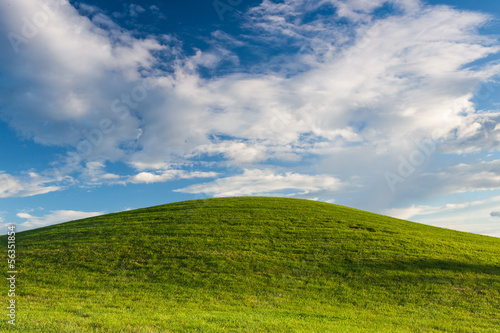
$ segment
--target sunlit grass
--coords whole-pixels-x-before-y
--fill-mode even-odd
[[[417,224],[325,203],[283,198],[224,198],[184,202],[107,215],[19,233],[17,239],[18,271],[17,324],[14,330],[8,323],[6,314],[0,325],[1,331],[40,332],[475,332],[498,332],[500,325],[500,239],[464,233]],[[6,236],[1,236],[0,243],[6,255]],[[6,290],[0,296],[4,305],[8,296]]]

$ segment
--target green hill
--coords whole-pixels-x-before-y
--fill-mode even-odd
[[[15,329],[7,321],[7,283],[0,295],[4,313],[0,331],[38,332],[500,332],[500,239],[437,228],[325,203],[295,199],[246,197],[189,201],[106,215],[18,233],[16,239],[17,261],[17,316]],[[0,243],[6,257],[7,237],[1,236]]]

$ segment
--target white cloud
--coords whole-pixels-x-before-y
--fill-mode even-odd
[[[218,176],[217,172],[192,171],[187,171],[179,169],[173,169],[169,166],[164,164],[154,167],[155,171],[145,171],[132,175],[118,175],[105,172],[105,163],[98,161],[91,162],[87,162],[86,167],[82,173],[82,177],[87,185],[116,184],[120,184],[124,185],[128,183],[138,184],[143,183],[150,183],[165,182],[171,180],[179,179],[210,178]],[[152,169],[149,165],[147,169]]]
[[[173,180],[183,179],[212,178],[218,177],[219,173],[212,171],[188,171],[180,169],[172,169],[170,165],[140,165],[140,169],[155,170],[153,171],[145,171],[130,175],[121,175],[105,172],[106,166],[104,162],[100,161],[91,161],[86,163],[84,167],[76,169],[55,168],[44,170],[45,176],[32,172],[22,172],[23,176],[15,176],[0,172],[0,198],[17,197],[28,197],[63,190],[76,182],[72,177],[65,175],[72,171],[77,171],[80,173],[78,179],[79,186],[88,187],[104,185],[118,185],[165,182]]]
[[[337,16],[344,17],[354,21],[366,21],[372,19],[371,13],[376,9],[388,3],[408,12],[414,12],[422,6],[419,0],[394,0],[390,1],[386,0],[328,0],[338,8]]]
[[[101,161],[86,162],[86,167],[83,171],[81,176],[85,181],[86,184],[90,184],[99,185],[105,182],[111,182],[118,181],[121,177],[115,174],[105,172],[105,163]]]
[[[12,33],[25,39],[20,43],[14,43],[17,53],[7,39],[2,39],[1,44],[2,51],[0,69],[7,74],[0,84],[0,89],[14,91],[16,93],[3,95],[4,103],[2,110],[3,116],[9,119],[9,123],[21,133],[39,143],[49,145],[71,145],[76,149],[81,141],[87,139],[86,134],[100,128],[100,124],[103,119],[110,119],[113,123],[112,135],[108,133],[102,143],[91,145],[92,151],[82,149],[86,157],[103,155],[108,159],[114,159],[124,155],[118,146],[125,142],[134,142],[140,123],[133,115],[121,120],[122,112],[113,112],[112,107],[114,100],[129,96],[138,85],[137,81],[141,76],[141,71],[149,71],[158,60],[151,53],[166,48],[154,39],[137,39],[116,25],[103,24],[105,16],[101,13],[95,15],[97,25],[88,18],[80,15],[69,3],[55,7],[49,12],[43,10],[42,1],[30,0],[20,0],[11,4],[0,12],[0,31],[4,34]],[[41,15],[48,18],[40,28],[35,27],[29,38],[24,38],[24,34],[33,23],[24,23],[20,18],[25,17],[30,20]],[[121,102],[115,109],[125,106]]]
[[[27,230],[42,227],[59,223],[92,217],[104,214],[103,212],[85,212],[69,210],[60,210],[56,211],[53,211],[46,215],[39,217],[33,216],[29,214],[23,213],[18,213],[16,216],[28,220],[19,224],[19,230]]]
[[[473,209],[477,207],[485,207],[487,208],[500,203],[500,196],[494,196],[487,199],[473,201],[469,201],[461,203],[453,204],[449,203],[442,206],[419,206],[413,205],[409,207],[403,208],[389,209],[385,211],[387,215],[402,219],[410,219],[414,217],[428,215],[432,215],[451,212],[467,210]]]
[[[41,176],[35,173],[31,172],[26,176],[21,178],[13,176],[12,175],[0,172],[0,198],[17,197],[27,197],[61,190],[64,186],[54,185],[47,185],[56,182],[56,180]]]
[[[9,65],[9,72],[14,76],[19,95],[32,94],[32,99],[11,100],[9,104],[20,108],[21,112],[12,113],[11,124],[40,143],[77,145],[85,136],[83,132],[99,129],[99,121],[107,117],[114,121],[115,130],[98,145],[93,146],[92,154],[111,160],[119,158],[132,162],[157,163],[169,162],[176,156],[186,156],[210,143],[210,133],[217,133],[248,140],[261,139],[258,144],[246,145],[246,153],[237,151],[238,143],[223,143],[211,150],[223,150],[226,157],[240,163],[257,162],[272,156],[275,149],[299,142],[302,134],[309,133],[325,138],[333,145],[340,145],[344,142],[361,142],[374,146],[400,146],[407,142],[407,137],[421,137],[440,130],[440,138],[457,129],[464,133],[477,133],[479,124],[462,115],[464,110],[474,111],[469,96],[479,81],[493,75],[494,67],[489,72],[465,70],[462,66],[498,50],[491,42],[475,33],[473,29],[487,20],[485,15],[458,11],[445,7],[428,7],[417,14],[394,16],[373,22],[360,23],[352,28],[351,43],[339,43],[340,28],[326,19],[303,24],[300,20],[291,21],[289,17],[302,17],[312,8],[301,1],[286,1],[283,5],[265,2],[251,13],[263,13],[268,35],[278,39],[283,23],[291,30],[289,38],[311,51],[299,52],[281,65],[284,69],[298,64],[307,70],[284,78],[280,69],[274,73],[268,69],[257,75],[237,74],[206,80],[200,78],[196,70],[200,64],[215,66],[225,55],[199,51],[193,58],[184,56],[173,76],[157,71],[147,82],[156,89],[148,92],[147,100],[140,103],[128,100],[130,105],[141,104],[141,110],[128,106],[126,97],[119,105],[141,115],[144,125],[134,115],[120,121],[110,109],[113,101],[132,92],[142,69],[151,70],[156,63],[155,52],[176,53],[181,51],[160,44],[159,40],[134,38],[127,32],[116,27],[108,31],[98,27],[67,4],[54,14],[48,24],[25,48],[15,66]],[[338,8],[351,8],[348,12],[362,12],[367,15],[383,2],[347,1],[332,1]],[[10,11],[34,12],[37,1],[21,0]],[[276,113],[286,109],[285,126],[276,131]],[[34,64],[28,77],[19,71],[21,62]],[[12,28],[20,25],[10,15],[6,25]],[[247,19],[250,25],[258,26],[256,15],[249,15]],[[352,123],[365,122],[364,130],[353,128]],[[42,90],[30,91],[25,88],[34,85],[44,86]],[[41,100],[53,101],[40,109]],[[128,145],[127,151],[121,147],[125,141]],[[44,52],[36,52],[43,46]]]
[[[27,213],[17,213],[19,214],[15,214],[19,217],[25,219],[29,219],[33,218],[33,216]]]
[[[219,175],[215,172],[202,172],[198,171],[192,172],[187,172],[183,170],[166,170],[158,172],[142,172],[130,177],[125,181],[136,184],[143,183],[150,183],[165,182],[170,180],[179,179],[207,178],[213,178]]]
[[[467,208],[471,208],[469,207],[475,203],[464,203],[460,204],[447,204],[444,206],[437,207],[427,206],[418,206],[412,205],[411,207],[403,208],[398,208],[388,209],[385,213],[390,216],[406,220],[410,219],[416,216],[429,215],[462,209]]]
[[[472,100],[479,82],[491,80],[500,72],[498,66],[491,65],[470,67],[466,65],[499,51],[498,42],[479,33],[478,29],[490,19],[487,15],[457,10],[444,6],[432,6],[409,0],[390,1],[397,9],[384,17],[374,17],[372,13],[386,1],[348,0],[312,1],[286,0],[279,3],[265,1],[242,16],[244,35],[235,36],[214,31],[209,50],[198,50],[190,57],[182,50],[181,42],[170,36],[137,38],[94,7],[85,9],[90,18],[82,16],[68,3],[51,14],[48,23],[15,54],[5,38],[1,42],[0,69],[6,78],[0,84],[0,91],[14,91],[6,95],[0,112],[9,124],[25,136],[41,144],[70,146],[79,151],[84,163],[79,180],[88,184],[149,183],[182,178],[213,177],[211,172],[195,174],[169,169],[172,163],[188,164],[207,155],[221,155],[228,165],[246,169],[242,175],[223,178],[219,183],[212,182],[181,189],[190,193],[206,192],[215,195],[255,194],[291,190],[338,193],[339,185],[354,178],[372,200],[378,200],[380,174],[388,170],[401,154],[405,156],[415,148],[414,141],[429,137],[439,142],[441,151],[452,154],[499,149],[498,113],[478,113]],[[459,177],[450,173],[426,175],[428,188],[420,187],[419,194],[493,188],[498,184],[494,169],[470,167],[454,170]],[[18,0],[0,12],[0,31],[22,33],[22,16],[31,17],[41,9],[39,0]],[[3,178],[0,196],[31,195],[60,188],[43,181],[23,183],[7,174]],[[322,175],[301,175],[292,165],[279,174],[269,171],[275,161],[310,163],[320,166],[310,172]],[[124,176],[105,171],[107,161],[127,163],[138,171],[134,176]],[[309,15],[321,6],[336,6],[336,14],[347,19],[347,24],[339,25],[335,18],[327,15]],[[237,47],[259,59],[259,64],[250,66],[239,64]],[[200,75],[200,66],[216,73],[208,79]],[[395,199],[388,194],[387,202],[377,204],[386,207]],[[358,199],[357,206],[368,205],[365,200]],[[231,71],[218,73],[226,65]],[[136,14],[142,10],[132,5]]]
[[[197,147],[196,152],[201,154],[205,153],[211,155],[219,154],[223,154],[227,159],[235,162],[239,165],[244,165],[248,163],[253,163],[261,161],[266,160],[266,147],[262,145],[257,144],[253,144],[249,145],[241,142],[229,141],[224,142],[219,142],[212,144],[204,145]]]
[[[496,237],[500,237],[498,226],[498,222],[494,213],[496,212],[491,210],[500,205],[500,196],[492,196],[485,199],[477,200],[472,200],[471,193],[465,193],[460,197],[462,202],[439,206],[419,205],[412,205],[409,207],[394,209],[388,209],[382,213],[398,218],[409,220],[435,226],[457,230],[461,231],[470,232]],[[453,199],[448,200],[453,202]]]
[[[282,174],[276,173],[270,170],[263,170],[254,169],[250,170],[244,170],[243,174],[217,179],[216,181],[200,184],[193,185],[174,191],[188,193],[206,193],[215,197],[249,195],[268,195],[277,192],[287,190],[301,191],[302,192],[295,195],[311,195],[320,192],[326,192],[333,193],[338,192],[344,185],[339,180],[333,177],[325,175],[307,175],[289,172]]]
[[[445,168],[439,172],[431,173],[425,173],[419,176],[407,184],[405,190],[409,190],[409,187],[413,187],[413,191],[417,193],[438,194],[446,194],[461,193],[469,191],[488,190],[492,190],[500,188],[500,160],[494,160],[490,161],[482,161],[469,164],[463,163]]]

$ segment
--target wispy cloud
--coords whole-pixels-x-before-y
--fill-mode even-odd
[[[431,215],[439,213],[444,213],[452,211],[457,211],[466,209],[470,210],[476,207],[500,203],[500,196],[495,196],[483,200],[469,201],[463,203],[453,204],[446,204],[442,206],[420,206],[412,205],[406,208],[390,209],[386,210],[385,213],[391,216],[403,219],[410,219],[413,217],[427,215]],[[492,211],[491,216],[494,216],[493,213]]]
[[[33,216],[27,213],[19,213],[16,215],[20,218],[28,220],[19,224],[19,231],[23,230],[32,229],[64,222],[92,217],[104,214],[103,212],[85,212],[69,210],[60,210],[56,211],[53,211],[41,217]]]
[[[165,182],[170,180],[179,179],[209,178],[213,178],[217,177],[218,173],[214,172],[200,172],[202,171],[187,172],[183,170],[166,170],[158,172],[142,172],[130,177],[127,182],[138,184],[136,183],[150,183]]]
[[[400,185],[398,194],[406,197],[419,198],[431,195],[448,195],[458,193],[462,193],[470,191],[493,190],[500,188],[500,160],[487,161],[479,160],[474,163],[462,163],[444,168],[436,172],[427,172],[421,173],[412,178],[405,181],[405,183]]]
[[[262,139],[261,145],[274,149],[268,140],[276,140],[284,145],[296,143],[304,132],[328,139],[331,145],[354,141],[376,146],[381,145],[397,146],[407,142],[406,136],[420,136],[438,131],[443,138],[453,130],[480,129],[480,123],[463,116],[464,108],[474,113],[473,107],[468,100],[479,81],[497,73],[495,68],[476,71],[462,69],[464,65],[499,50],[491,41],[478,35],[473,29],[488,20],[485,15],[458,11],[445,7],[428,7],[416,14],[404,12],[378,21],[354,19],[358,14],[368,15],[384,1],[378,1],[369,5],[355,1],[332,1],[331,5],[340,8],[339,14],[355,21],[349,40],[343,40],[335,22],[325,18],[306,23],[289,18],[301,18],[317,9],[301,1],[287,1],[282,5],[266,2],[249,13],[260,13],[258,20],[268,22],[265,26],[270,36],[281,39],[283,24],[292,32],[288,37],[304,48],[277,68],[260,68],[258,75],[235,74],[209,80],[202,79],[197,72],[198,66],[217,66],[225,55],[201,51],[191,58],[167,44],[169,40],[153,39],[136,39],[127,31],[117,28],[105,30],[79,14],[69,5],[62,8],[26,47],[17,61],[10,57],[6,71],[12,78],[18,95],[33,94],[31,99],[16,99],[16,93],[7,105],[17,109],[15,113],[5,109],[11,118],[10,124],[41,143],[77,145],[87,132],[99,127],[99,122],[104,118],[116,120],[112,105],[116,98],[115,108],[126,108],[134,112],[126,120],[115,121],[116,129],[94,148],[90,158],[101,155],[108,159],[153,160],[167,162],[175,155],[187,155],[201,145],[210,143],[210,133],[220,133],[243,139]],[[120,96],[130,94],[138,78],[149,77],[149,84],[155,88],[138,110],[132,107],[139,103]],[[175,76],[152,70],[159,61],[156,52],[178,54],[183,60],[174,66]],[[287,127],[278,133],[269,130],[270,122],[277,110],[289,110]],[[36,1],[17,1],[10,11],[28,12],[36,10]],[[143,148],[129,157],[121,147],[125,141]],[[282,75],[281,70],[301,63],[304,69],[288,77]],[[21,66],[11,65],[22,62],[35,64],[29,75],[20,73]],[[20,25],[10,14],[4,24],[10,30]],[[362,120],[365,124],[363,131],[350,124]],[[258,16],[251,14],[245,19],[252,25]],[[404,9],[412,1],[396,1]],[[323,41],[315,36],[319,33],[330,34]],[[289,54],[290,49],[283,47],[281,55]],[[384,125],[384,136],[375,134]],[[26,91],[33,84],[41,89]],[[137,141],[137,134],[142,127],[144,131]],[[242,159],[228,153],[227,158]],[[45,107],[41,100],[51,100]],[[402,127],[406,128],[404,135],[398,129]],[[47,123],[44,127],[37,126],[41,122]],[[36,51],[43,47],[43,54]]]
[[[267,195],[285,190],[301,191],[293,194],[314,195],[320,192],[327,192],[331,194],[338,192],[341,188],[345,186],[340,180],[330,176],[324,175],[307,175],[289,172],[285,173],[277,173],[270,170],[263,170],[254,169],[250,170],[244,170],[243,174],[222,178],[212,182],[193,185],[180,189],[176,190],[177,192],[192,193],[203,193],[217,197],[229,196],[252,195]]]
[[[61,190],[65,187],[53,184],[58,181],[57,180],[41,176],[37,173],[31,172],[23,177],[16,177],[9,174],[3,173],[0,172],[0,198],[17,197],[27,197]]]
[[[389,209],[383,212],[388,215],[399,218],[452,229],[498,237],[500,236],[498,232],[498,221],[493,219],[499,216],[498,212],[492,211],[492,208],[497,207],[500,203],[500,196],[494,196],[480,200],[469,200],[466,195],[460,203],[447,204],[440,206],[416,205],[412,205],[408,207],[396,209]]]
[[[81,175],[81,179],[84,180],[84,184],[89,185],[100,185],[104,184],[109,185],[114,185],[118,184],[123,185],[130,183],[136,184],[147,183],[155,183],[164,182],[172,180],[183,179],[208,178],[215,178],[219,174],[216,172],[192,171],[187,171],[180,169],[176,169],[172,168],[168,165],[164,165],[160,168],[153,168],[156,170],[150,171],[145,171],[137,173],[133,175],[119,175],[105,172],[105,163],[97,160],[92,162],[87,162],[85,167]]]
[[[0,40],[0,69],[6,78],[0,82],[0,89],[11,93],[2,95],[1,116],[18,132],[40,144],[70,147],[79,160],[65,173],[86,184],[153,183],[177,179],[221,177],[220,181],[194,185],[178,190],[190,193],[207,193],[215,196],[297,192],[306,195],[325,192],[332,196],[341,193],[342,185],[355,179],[356,189],[365,192],[352,205],[368,207],[370,200],[384,208],[389,207],[396,198],[499,188],[497,161],[471,163],[449,167],[449,162],[431,170],[422,169],[395,194],[381,193],[383,174],[397,164],[399,155],[407,156],[416,146],[415,141],[430,138],[439,144],[435,154],[457,155],[499,149],[500,143],[499,113],[478,111],[472,99],[479,83],[493,80],[500,72],[498,64],[477,62],[500,51],[497,40],[481,34],[480,28],[493,19],[487,15],[409,0],[382,1],[338,0],[320,1],[286,0],[281,2],[264,1],[241,15],[241,35],[216,30],[199,37],[210,47],[185,51],[180,40],[169,34],[141,36],[126,30],[95,7],[79,7],[80,12],[68,3],[52,13],[47,23],[15,53],[7,39]],[[23,182],[5,173],[1,177],[0,196],[28,196],[58,190],[61,186],[39,178]],[[0,14],[0,31],[22,34],[22,22],[18,18],[41,11],[40,0],[18,0]],[[170,167],[174,162],[186,167],[215,157],[222,160],[221,164],[243,173],[230,176],[221,171],[203,170],[196,173]],[[121,162],[135,169],[129,175],[121,175],[107,169],[108,162]],[[143,15],[139,5],[131,5],[129,14]],[[425,212],[425,208],[410,208],[403,216]],[[391,8],[385,15],[376,14],[381,8]],[[311,165],[315,165],[307,175],[300,171]]]

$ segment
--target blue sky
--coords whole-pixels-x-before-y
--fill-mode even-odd
[[[499,113],[500,4],[489,1],[345,0],[308,1],[304,0],[264,1],[246,0],[143,2],[40,0],[0,0],[0,224],[17,223],[20,231],[84,217],[190,199],[242,195],[285,196],[326,201],[442,227],[500,237],[500,138]]]

